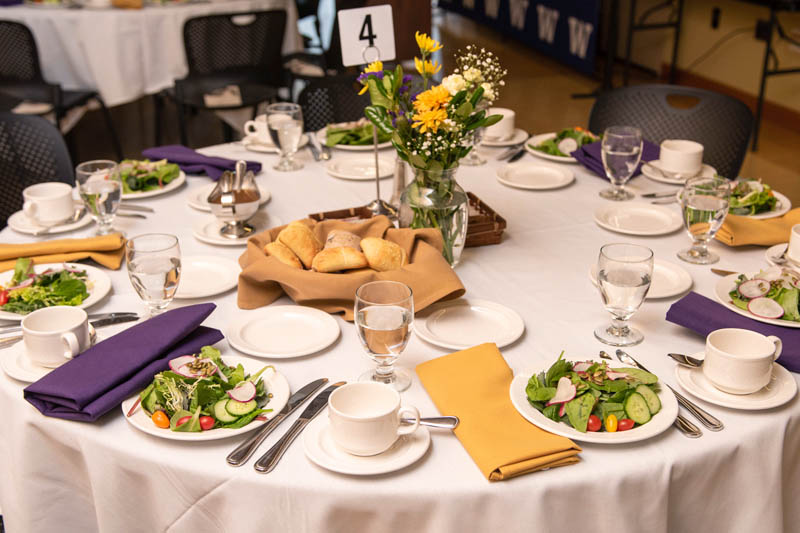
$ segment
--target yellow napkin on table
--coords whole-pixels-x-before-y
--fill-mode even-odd
[[[781,217],[759,220],[744,216],[728,215],[716,235],[716,239],[729,246],[755,245],[762,245],[769,246],[788,242],[791,228],[794,225],[800,223],[800,208],[791,210]]]
[[[422,382],[441,414],[459,416],[460,422],[455,433],[482,473],[489,481],[497,481],[540,470],[577,463],[581,448],[566,438],[549,433],[531,424],[516,411],[509,398],[509,388],[513,378],[511,371],[495,344],[487,343],[422,363],[415,368]]]
[[[120,268],[124,252],[125,239],[120,233],[79,239],[63,239],[21,244],[0,244],[0,272],[12,269],[17,259],[21,257],[32,257],[35,264],[67,262],[90,258],[105,267],[116,270]]]

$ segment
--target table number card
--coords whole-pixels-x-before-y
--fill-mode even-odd
[[[338,17],[343,65],[350,66],[367,64],[377,60],[386,61],[395,59],[395,44],[392,11],[390,4],[370,7],[342,10],[338,11]]]

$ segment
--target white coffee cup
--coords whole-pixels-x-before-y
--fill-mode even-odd
[[[702,171],[704,149],[703,145],[694,141],[686,140],[664,140],[660,146],[659,167],[664,173],[682,178],[689,178],[697,175]]]
[[[718,389],[733,394],[749,394],[760,390],[770,382],[773,363],[780,356],[782,349],[782,341],[778,337],[768,336],[749,330],[734,328],[727,328],[714,331],[707,336],[705,351],[705,358],[702,368],[703,374]]]
[[[793,263],[800,265],[800,224],[796,224],[791,228],[788,247],[786,255]]]
[[[75,211],[72,195],[72,187],[66,183],[56,182],[46,182],[32,185],[24,189],[22,194],[24,199],[23,212],[28,219],[41,224],[53,224],[65,221],[71,217]]]
[[[257,116],[254,120],[247,121],[244,126],[244,131],[246,135],[255,137],[258,142],[264,144],[272,144],[269,134],[267,123],[267,117],[265,114]]]
[[[59,366],[89,348],[90,344],[90,338],[88,326],[88,314],[82,309],[69,306],[55,306],[37,310],[27,315],[21,322],[24,343],[27,356],[32,362],[40,366],[52,368]]]
[[[337,445],[347,452],[359,456],[367,456],[379,454],[390,448],[400,436],[410,434],[419,428],[419,411],[414,407],[400,405],[400,394],[388,386],[380,383],[368,382],[359,382],[344,385],[335,390],[330,396],[328,401],[331,436]],[[415,418],[412,425],[399,425],[402,417]]]
[[[488,109],[487,116],[497,114],[502,115],[503,118],[495,124],[486,128],[485,133],[485,139],[492,141],[503,141],[513,137],[515,130],[515,112],[510,109],[493,107]]]

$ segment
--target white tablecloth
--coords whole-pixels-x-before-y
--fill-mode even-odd
[[[183,25],[188,18],[219,13],[234,13],[258,10],[285,9],[287,13],[283,52],[288,53],[302,49],[302,42],[297,27],[297,10],[294,2],[289,0],[233,0],[222,2],[146,7],[138,10],[122,9],[74,9],[31,6],[14,6],[0,10],[0,17],[25,23],[32,31],[36,40],[44,77],[48,81],[61,84],[67,90],[97,90],[108,106],[124,104],[172,86],[175,79],[183,78],[188,72],[183,42]]]
[[[331,473],[307,461],[299,438],[270,475],[257,474],[250,464],[234,470],[224,458],[242,439],[190,444],[162,440],[137,431],[116,411],[93,425],[46,418],[21,398],[23,385],[1,374],[0,399],[4,415],[0,430],[0,500],[8,531],[290,531],[295,532],[406,531],[439,533],[473,531],[722,532],[774,532],[798,530],[800,508],[795,501],[800,485],[800,399],[764,412],[742,412],[698,402],[726,423],[725,430],[691,441],[672,428],[648,441],[620,446],[584,445],[581,463],[491,484],[484,479],[454,435],[434,429],[430,450],[415,466],[390,474],[365,479]],[[593,210],[608,203],[597,196],[606,183],[574,165],[578,183],[547,193],[505,188],[495,180],[496,162],[482,167],[459,169],[458,181],[509,220],[502,245],[467,249],[457,270],[471,297],[499,301],[521,313],[527,329],[521,340],[501,351],[515,373],[552,362],[562,349],[574,356],[595,357],[604,346],[593,338],[592,329],[609,319],[587,275],[602,243],[626,241],[650,245],[659,258],[681,264],[694,277],[694,289],[710,297],[717,278],[705,267],[681,263],[674,254],[690,241],[682,231],[663,237],[639,238],[610,233],[593,223]],[[333,179],[304,151],[305,170],[281,174],[270,169],[277,157],[252,154],[233,144],[207,149],[211,154],[260,160],[267,165],[257,180],[273,194],[265,209],[287,222],[314,212],[364,204],[374,197],[374,183]],[[628,350],[666,382],[677,385],[667,352],[700,352],[704,339],[663,319],[672,299],[646,301],[632,321],[647,336],[643,344]],[[242,249],[206,245],[192,238],[191,224],[205,216],[186,205],[187,194],[209,183],[205,177],[189,177],[187,188],[146,201],[158,211],[146,221],[127,219],[118,224],[130,235],[151,231],[168,231],[178,234],[183,254],[214,254],[237,259]],[[297,359],[274,361],[278,370],[287,376],[293,391],[316,377],[351,380],[372,365],[357,340],[353,325],[336,318],[342,329],[341,340],[319,354]],[[92,311],[140,309],[124,270],[112,272],[113,296]],[[721,268],[751,270],[764,265],[763,248],[732,250],[714,242],[713,249],[722,255]],[[224,329],[252,312],[237,309],[235,290],[213,299],[219,306],[206,323]],[[399,364],[407,368],[447,352],[413,337]],[[418,406],[423,415],[435,416],[436,410],[416,377],[403,402]],[[641,191],[667,188],[639,176],[631,188]],[[289,419],[259,449],[259,456],[289,428]],[[7,229],[0,233],[3,242],[30,240]]]

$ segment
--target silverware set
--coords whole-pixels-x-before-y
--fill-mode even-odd
[[[508,160],[509,162],[513,162],[519,159],[524,156],[525,152],[525,144],[526,141],[522,143],[512,146],[507,149],[499,154],[496,158],[498,160]]]

